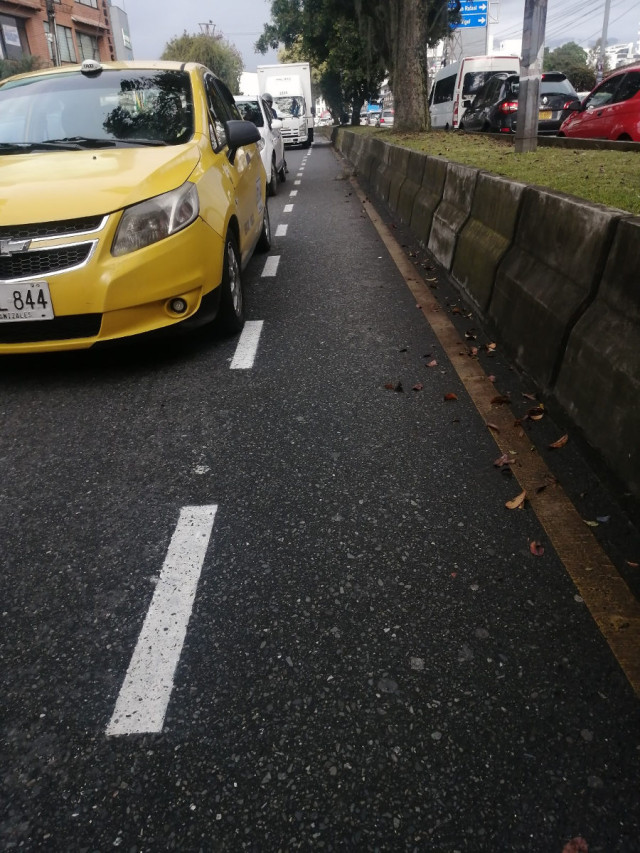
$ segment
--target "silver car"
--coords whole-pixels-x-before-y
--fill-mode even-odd
[[[267,191],[270,196],[276,195],[279,181],[283,183],[286,179],[287,166],[285,158],[285,150],[281,132],[282,121],[273,117],[268,105],[258,95],[254,98],[244,97],[233,97],[243,118],[253,122],[259,130],[261,138],[259,145],[262,160],[267,177]]]

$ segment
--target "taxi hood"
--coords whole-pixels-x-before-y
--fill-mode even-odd
[[[174,146],[132,147],[0,155],[0,227],[42,221],[54,221],[107,214],[176,188],[184,183],[194,171],[200,159],[199,147],[192,142],[187,145]]]

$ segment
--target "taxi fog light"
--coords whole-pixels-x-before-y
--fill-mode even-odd
[[[187,302],[185,299],[178,297],[170,300],[169,305],[169,309],[173,312],[177,314],[182,314],[187,310],[188,306]]]
[[[114,256],[120,256],[145,247],[163,239],[181,230],[193,222],[199,214],[199,202],[197,190],[193,183],[187,182],[177,189],[152,198],[128,208],[124,211],[116,232],[111,251]]]

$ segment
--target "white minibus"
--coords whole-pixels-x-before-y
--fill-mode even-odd
[[[442,68],[435,75],[429,98],[429,106],[432,128],[457,129],[465,110],[464,101],[470,101],[488,79],[496,73],[504,71],[513,74],[520,74],[520,61],[518,56],[486,56],[465,57]]]

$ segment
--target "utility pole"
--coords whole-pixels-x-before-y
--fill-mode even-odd
[[[55,14],[55,7],[54,0],[46,0],[46,8],[49,26],[49,35],[52,51],[53,62],[55,66],[60,66],[56,27]]]
[[[537,148],[537,138],[540,84],[542,69],[547,7],[547,0],[525,0],[523,28],[522,54],[520,63],[519,91],[515,143],[515,153],[534,152]]]
[[[596,84],[599,84],[603,79],[606,60],[606,50],[608,35],[608,25],[610,9],[610,0],[605,0],[605,9],[604,14],[603,27],[596,73]]]
[[[200,28],[202,33],[206,35],[206,36],[215,37],[216,26],[210,19],[209,22],[203,23],[199,23]]]

